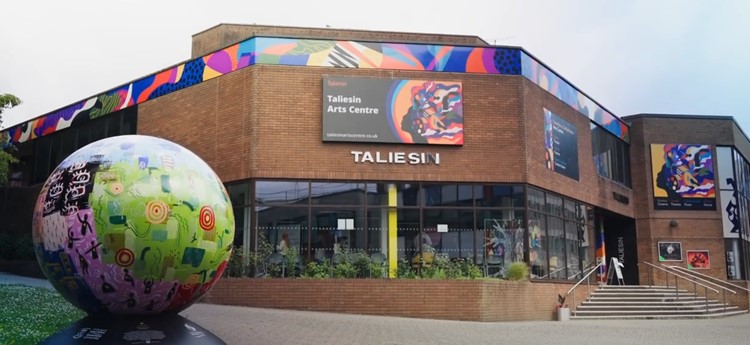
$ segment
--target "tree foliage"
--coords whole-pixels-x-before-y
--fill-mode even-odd
[[[0,185],[4,185],[7,181],[9,177],[10,164],[18,162],[18,160],[11,155],[10,151],[13,147],[9,145],[5,146],[1,146],[0,153]],[[11,94],[3,93],[0,96],[0,126],[2,123],[2,114],[4,110],[13,108],[21,104],[22,102],[19,98]],[[4,145],[5,138],[0,138],[0,145]],[[2,134],[7,135],[7,132]]]

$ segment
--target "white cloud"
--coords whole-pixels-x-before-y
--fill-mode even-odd
[[[252,2],[246,1],[148,1],[144,0],[102,1],[87,0],[64,2],[48,1],[12,1],[3,5],[3,19],[0,23],[0,92],[11,92],[25,101],[22,106],[4,113],[5,127],[68,105],[189,58],[191,35],[220,23],[232,23],[324,27],[393,31],[406,31],[476,35],[499,45],[521,46],[615,114],[621,116],[643,112],[734,115],[746,132],[750,132],[750,113],[745,110],[746,84],[750,74],[750,3],[741,0],[714,2],[650,1],[603,2],[592,0],[566,1],[484,1],[461,2],[436,0],[428,2],[379,1],[364,9],[350,1],[313,2],[309,1]]]

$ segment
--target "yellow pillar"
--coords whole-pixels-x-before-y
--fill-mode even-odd
[[[389,269],[388,276],[390,278],[395,278],[396,276],[398,262],[397,251],[397,223],[398,225],[397,216],[397,189],[395,184],[388,184],[388,207],[389,205],[388,214],[388,265]]]

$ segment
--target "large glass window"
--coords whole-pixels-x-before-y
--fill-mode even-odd
[[[39,138],[31,142],[34,146],[33,173],[31,183],[37,183],[44,182],[52,171],[68,156],[78,149],[98,140],[108,137],[136,133],[137,111],[137,106],[112,113],[103,117],[88,121],[81,125],[74,123],[71,127]],[[118,125],[124,118],[128,119],[128,125],[122,127]]]
[[[309,183],[297,181],[258,181],[256,183],[255,200],[258,205],[284,204],[289,204],[308,205]]]
[[[414,260],[420,252],[422,244],[429,247],[430,243],[426,241],[429,237],[421,239],[419,238],[420,230],[420,213],[418,209],[399,209],[397,212],[397,254],[399,260]]]
[[[420,201],[421,187],[419,183],[368,183],[367,186],[368,198],[367,202],[369,206],[389,206],[389,200],[388,189],[390,185],[395,185],[397,192],[397,205],[400,207],[415,207],[420,205]]]
[[[309,261],[335,263],[335,254],[361,250],[371,255],[376,253],[389,254],[389,224],[396,224],[395,252],[398,260],[406,260],[411,268],[428,267],[438,255],[451,260],[466,258],[477,261],[488,272],[485,259],[493,259],[493,275],[504,276],[506,268],[514,261],[523,261],[527,256],[524,185],[425,184],[406,182],[365,182],[267,181],[261,180],[254,183],[251,206],[256,210],[252,222],[248,223],[249,216],[241,222],[249,224],[255,234],[261,234],[275,248],[285,236],[289,238],[289,246],[298,250],[304,264]],[[229,187],[235,208],[247,207],[242,200],[251,188],[238,186]],[[534,202],[541,211],[548,211],[544,192],[536,190]],[[563,198],[557,197],[559,202],[554,203],[562,213]],[[548,256],[544,246],[544,253],[538,253],[545,261]],[[547,236],[537,231],[538,236]]]
[[[748,254],[750,247],[750,164],[737,150],[731,147],[717,147],[718,171],[720,194],[723,213],[722,218],[725,241],[725,248],[727,279],[745,280],[750,274],[750,258]]]
[[[548,250],[546,228],[547,230],[546,218],[543,214],[536,212],[529,212],[529,219],[528,223],[529,233],[529,260],[531,268],[531,278],[537,278],[548,277],[549,269],[549,263],[547,259],[547,252]]]
[[[311,204],[316,205],[364,205],[365,191],[365,183],[333,182],[313,182],[311,186]]]
[[[524,191],[523,186],[517,185],[478,185],[474,187],[474,196],[477,207],[523,207],[524,195],[523,196]]]
[[[424,209],[423,218],[423,235],[429,238],[430,245],[435,252],[444,254],[451,258],[468,257],[472,257],[473,237],[473,232],[474,228],[473,219],[473,209]]]
[[[285,250],[282,241],[286,242],[286,250],[295,252],[303,256],[307,254],[308,242],[308,207],[261,206],[255,206],[255,212],[256,228],[274,249],[274,251],[283,253]]]
[[[524,261],[525,242],[524,238],[525,230],[525,222],[522,210],[505,209],[505,210],[482,209],[477,211],[477,226],[480,230],[479,235],[482,240],[479,247],[481,257],[480,261],[488,265],[497,267],[498,275],[505,276],[507,269],[513,261]],[[493,271],[493,273],[495,267],[490,267]]]
[[[565,231],[562,219],[555,217],[547,217],[547,231],[549,251],[549,267],[550,271],[549,278],[556,279],[566,279],[567,275],[566,270],[567,262],[565,240]]]
[[[533,188],[528,188],[529,220],[529,260],[533,278],[548,279],[574,279],[580,276],[583,265],[587,263],[587,256],[586,249],[589,243],[585,240],[588,234],[587,206],[574,200]]]
[[[593,160],[596,168],[599,175],[615,181],[629,187],[631,184],[629,154],[629,145],[625,142],[616,137],[606,130],[591,122],[591,129]]]
[[[327,255],[333,254],[348,250],[367,250],[367,234],[365,227],[364,207],[314,207],[311,211],[312,236],[313,234],[312,242],[317,250],[322,247]],[[320,252],[313,252],[317,260],[320,259]]]
[[[250,183],[246,182],[227,186],[227,190],[229,194],[233,209],[235,220],[235,234],[233,244],[238,247],[249,248],[250,244],[250,238],[249,234],[251,213],[250,204]]]
[[[472,185],[461,185],[449,184],[445,185],[439,184],[428,184],[423,186],[424,192],[425,206],[465,206],[469,207],[473,206],[472,193]]]

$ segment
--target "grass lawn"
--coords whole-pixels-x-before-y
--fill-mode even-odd
[[[86,314],[73,306],[56,291],[39,287],[31,287],[20,285],[0,285],[0,344],[16,345],[25,344],[36,344],[53,334],[85,316]]]

